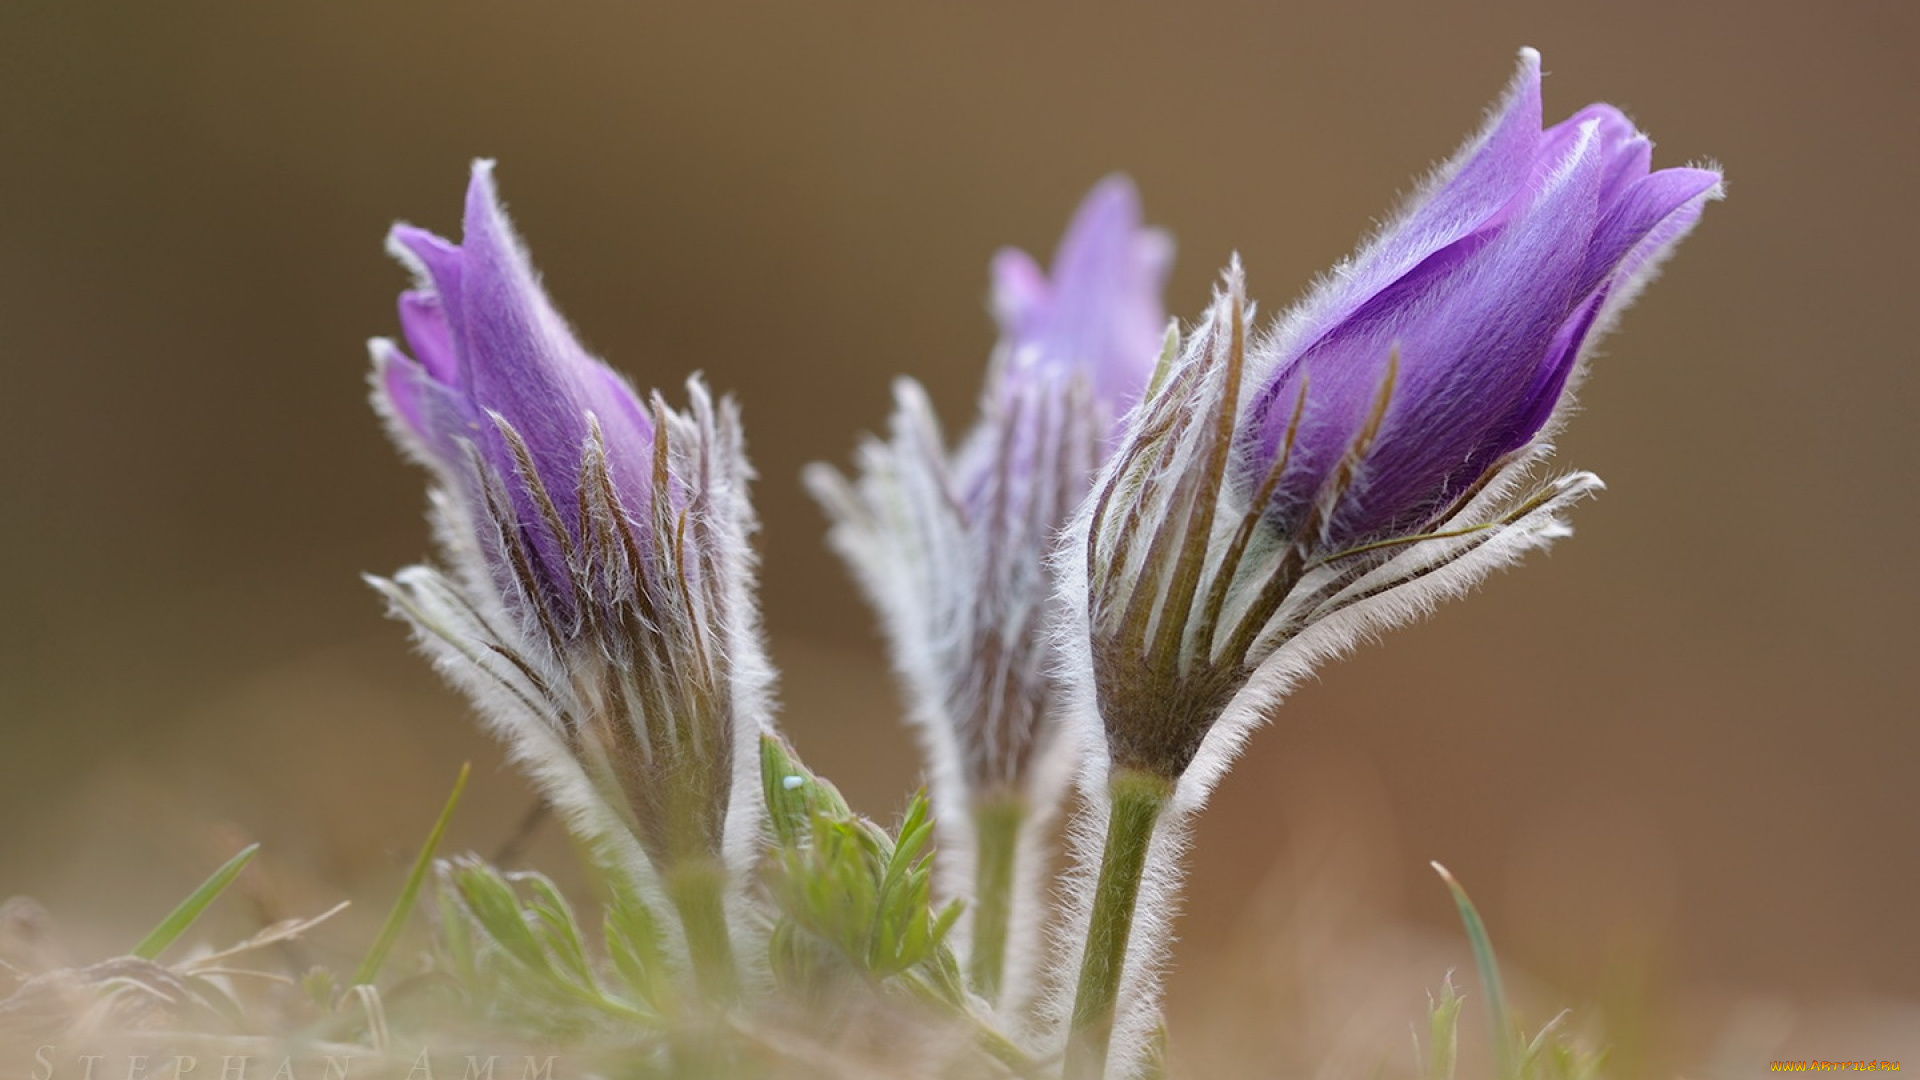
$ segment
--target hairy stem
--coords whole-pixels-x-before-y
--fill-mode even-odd
[[[969,974],[972,989],[990,1004],[998,1004],[1004,981],[1014,901],[1015,868],[1022,830],[1027,817],[1024,802],[1017,796],[1009,794],[983,800],[973,808],[976,842],[976,858]]]
[[[683,925],[694,976],[703,997],[715,1005],[729,1005],[738,994],[738,975],[724,904],[727,871],[715,860],[693,859],[671,866],[664,875],[665,890]]]
[[[1116,1014],[1117,1001],[1140,888],[1155,827],[1172,794],[1173,786],[1168,780],[1139,770],[1119,769],[1109,778],[1110,816],[1075,999],[1065,1057],[1064,1080],[1099,1080],[1104,1076]]]

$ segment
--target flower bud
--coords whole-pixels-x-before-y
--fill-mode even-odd
[[[1585,351],[1721,190],[1717,171],[1694,168],[1649,171],[1651,144],[1612,107],[1598,104],[1542,131],[1538,54],[1526,49],[1512,86],[1486,128],[1356,257],[1336,270],[1264,336],[1254,336],[1237,261],[1202,324],[1186,337],[1180,356],[1133,415],[1079,522],[1068,599],[1082,610],[1071,631],[1086,649],[1082,715],[1098,713],[1106,765],[1184,782],[1183,798],[1201,799],[1249,731],[1317,661],[1469,587],[1492,569],[1567,533],[1564,509],[1601,485],[1586,472],[1529,482]]]
[[[1049,566],[1061,533],[1113,441],[1117,420],[1137,400],[1153,369],[1165,326],[1159,291],[1171,256],[1167,238],[1142,226],[1137,196],[1127,180],[1106,179],[1087,196],[1059,248],[1049,276],[1021,251],[1002,251],[993,262],[993,306],[1003,334],[982,397],[980,420],[961,446],[949,451],[923,391],[911,379],[899,382],[891,439],[861,446],[857,481],[817,465],[807,477],[834,521],[831,537],[881,616],[927,752],[942,839],[941,868],[949,892],[974,896],[967,929],[988,953],[1013,952],[1016,968],[1034,951],[1018,942],[1002,949],[998,937],[1028,938],[1038,931],[1029,911],[1013,911],[1009,930],[996,895],[1038,896],[1038,834],[1063,795],[1068,761],[1057,733],[1054,659],[1048,635],[1055,593]],[[975,987],[991,998],[1001,981],[1019,982],[1021,970],[1003,978],[997,960],[981,962]]]
[[[757,822],[729,825],[729,815],[754,814],[759,805],[751,760],[766,722],[769,679],[752,598],[751,511],[738,413],[730,401],[714,402],[698,378],[688,382],[689,409],[672,410],[658,394],[644,403],[615,372],[585,352],[548,301],[495,196],[489,162],[474,166],[461,245],[405,225],[394,228],[389,246],[420,278],[400,299],[400,316],[411,356],[387,340],[373,342],[375,402],[398,442],[434,474],[433,515],[447,569],[419,566],[375,582],[449,678],[468,692],[545,792],[589,840],[616,848],[636,844],[660,873],[691,863],[741,862],[758,838]]]

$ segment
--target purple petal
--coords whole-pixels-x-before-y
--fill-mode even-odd
[[[458,470],[459,440],[472,439],[478,430],[462,398],[389,340],[377,339],[370,343],[376,372],[376,389],[385,403],[384,411],[397,427],[395,436],[402,436],[417,455],[445,470]]]
[[[1147,381],[1158,355],[1166,318],[1160,295],[1171,260],[1171,246],[1163,234],[1143,227],[1138,195],[1130,182],[1118,175],[1101,181],[1083,200],[1055,254],[1050,279],[1022,252],[1002,251],[993,263],[994,306],[1017,367],[1041,371],[1084,371],[1090,376],[1096,394],[1113,405],[1116,415],[1133,401]]]
[[[1541,98],[1539,54],[1523,48],[1515,74],[1484,127],[1407,202],[1398,219],[1385,227],[1369,245],[1332,275],[1288,317],[1301,352],[1377,294],[1434,255],[1484,229],[1497,225],[1527,179],[1541,136]]]
[[[1489,463],[1524,446],[1534,438],[1546,424],[1557,407],[1579,358],[1585,342],[1605,304],[1607,292],[1603,290],[1594,294],[1577,309],[1558,332],[1519,409],[1503,422],[1495,423],[1483,438],[1485,448],[1480,457]],[[1450,490],[1441,501],[1451,502]]]
[[[1600,224],[1590,261],[1590,270],[1604,270],[1614,275],[1632,275],[1646,261],[1681,238],[1698,218],[1705,201],[1717,194],[1722,179],[1717,172],[1696,168],[1671,168],[1644,177],[1627,189]]]
[[[1373,348],[1382,353],[1399,343],[1400,371],[1383,432],[1364,464],[1364,488],[1344,505],[1330,532],[1337,543],[1417,526],[1476,479],[1504,450],[1489,434],[1533,407],[1532,392],[1538,383],[1565,379],[1549,372],[1552,340],[1584,297],[1577,290],[1578,272],[1598,214],[1598,195],[1607,165],[1596,125],[1588,124],[1563,158],[1539,162],[1537,195],[1496,238],[1370,340]]]
[[[1602,154],[1610,163],[1600,191],[1601,206],[1612,205],[1627,187],[1647,175],[1650,168],[1652,145],[1617,108],[1605,104],[1592,104],[1548,131],[1543,141],[1550,144],[1557,133],[1577,130],[1582,124],[1596,123]]]
[[[478,410],[493,410],[509,420],[526,442],[550,491],[571,492],[586,431],[579,369],[588,362],[550,308],[498,202],[489,167],[483,163],[475,166],[468,193],[463,238],[464,270],[459,305],[465,317],[455,322],[454,335],[462,357],[464,386]]]
[[[1026,252],[1013,248],[1007,248],[995,254],[990,267],[992,286],[991,307],[1004,335],[1009,339],[1032,336],[1032,323],[1051,297],[1052,291],[1044,272]]]
[[[430,441],[431,434],[426,427],[422,399],[421,383],[427,376],[422,367],[399,350],[391,340],[375,339],[370,345],[376,371],[376,387],[383,397],[386,405],[385,412],[405,425],[415,442],[424,445]]]
[[[420,273],[420,287],[401,295],[400,321],[418,362],[390,347],[375,350],[379,386],[397,425],[458,485],[468,484],[461,442],[471,442],[511,496],[519,527],[548,576],[558,583],[567,570],[563,547],[579,536],[555,536],[517,457],[495,419],[508,425],[524,444],[535,474],[571,535],[579,530],[571,509],[577,503],[581,465],[593,418],[599,422],[617,491],[630,506],[643,506],[651,476],[653,424],[629,384],[584,350],[541,289],[532,265],[498,201],[490,162],[476,162],[466,197],[462,243],[457,245],[412,226],[397,226],[390,235],[390,248]],[[569,591],[554,585],[556,597]]]
[[[460,247],[428,231],[407,224],[397,224],[389,232],[388,245],[390,251],[421,273],[425,289],[442,298],[443,302],[452,305],[457,304],[462,292],[464,258]],[[452,321],[458,321],[459,313],[456,309],[449,312]]]
[[[447,385],[457,385],[459,380],[459,364],[451,330],[438,295],[431,292],[415,290],[402,293],[399,302],[399,316],[406,340],[420,362],[434,378]]]
[[[1719,192],[1719,174],[1696,168],[1651,172],[1651,144],[1617,108],[1596,103],[1548,129],[1540,129],[1539,57],[1528,49],[1506,96],[1486,127],[1372,244],[1318,287],[1258,348],[1267,383],[1250,397],[1242,451],[1248,473],[1264,475],[1294,431],[1287,471],[1269,516],[1284,530],[1303,524],[1377,404],[1390,357],[1397,357],[1396,377],[1382,425],[1318,540],[1337,546],[1423,527],[1505,455],[1533,440],[1554,412],[1588,343]]]

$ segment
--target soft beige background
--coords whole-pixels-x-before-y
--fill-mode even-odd
[[[1544,51],[1553,116],[1602,97],[1622,105],[1660,139],[1660,161],[1720,160],[1732,188],[1602,355],[1562,457],[1610,481],[1568,545],[1343,664],[1295,697],[1220,790],[1201,827],[1174,1002],[1201,1032],[1223,945],[1257,978],[1308,966],[1313,906],[1458,941],[1447,900],[1424,863],[1442,858],[1474,889],[1508,957],[1549,1004],[1604,1011],[1633,1061],[1705,1062],[1729,1031],[1773,1032],[1782,1056],[1897,1057],[1898,1000],[1920,998],[1920,725],[1916,725],[1914,351],[1917,7],[1902,0],[1728,4],[1116,4],[1082,10],[1021,5],[68,4],[38,0],[0,9],[0,892],[47,898],[84,956],[126,942],[243,836],[268,842],[252,901],[267,913],[387,890],[462,759],[483,764],[454,841],[491,848],[529,798],[355,578],[422,555],[421,476],[397,462],[364,405],[362,340],[396,331],[391,300],[405,279],[379,247],[390,219],[455,229],[468,158],[497,155],[504,191],[560,302],[592,345],[642,383],[672,386],[694,368],[745,401],[764,517],[765,597],[791,732],[873,813],[889,812],[916,780],[869,618],[829,554],[796,473],[883,422],[893,373],[921,376],[953,425],[965,422],[992,334],[983,310],[986,259],[1003,242],[1048,252],[1080,192],[1108,170],[1129,171],[1181,246],[1170,306],[1195,315],[1215,273],[1237,249],[1268,311],[1281,307],[1474,126],[1524,43]],[[1382,959],[1392,1049],[1447,962],[1408,952]],[[1252,1041],[1299,1011],[1240,997]],[[1791,1041],[1793,1017],[1841,1034]],[[538,857],[558,869],[570,856],[549,836]]]

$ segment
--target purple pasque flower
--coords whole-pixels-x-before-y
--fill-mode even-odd
[[[981,421],[948,461],[949,502],[965,538],[971,575],[947,582],[943,597],[949,610],[928,630],[965,625],[971,632],[944,668],[947,721],[958,729],[968,789],[976,794],[1019,789],[1031,782],[1034,757],[1047,749],[1050,676],[1045,630],[1052,592],[1047,562],[1064,527],[1114,440],[1118,420],[1138,400],[1164,347],[1168,327],[1161,294],[1173,251],[1166,234],[1143,226],[1138,194],[1128,180],[1113,175],[1086,195],[1057,249],[1049,277],[1020,249],[1003,249],[992,262],[993,308],[1003,336],[983,393]]]
[[[400,321],[411,357],[385,338],[374,341],[378,405],[391,420],[396,439],[459,491],[474,513],[486,513],[486,480],[497,481],[529,560],[524,580],[506,563],[493,567],[505,586],[522,590],[526,611],[576,633],[588,616],[571,581],[567,552],[586,540],[573,506],[591,436],[604,450],[611,484],[624,503],[638,508],[648,503],[655,423],[624,378],[587,353],[547,298],[498,200],[489,160],[475,163],[466,199],[463,242],[457,245],[411,225],[395,225],[389,236],[389,251],[415,271],[419,283],[399,296]]]
[[[1538,53],[1525,49],[1516,78],[1483,132],[1437,174],[1386,229],[1260,338],[1251,334],[1238,264],[1176,361],[1137,413],[1079,522],[1071,602],[1082,606],[1087,669],[1080,715],[1098,717],[1111,765],[1179,781],[1201,798],[1242,738],[1297,678],[1362,635],[1421,612],[1522,553],[1565,534],[1564,509],[1600,484],[1583,472],[1529,484],[1529,470],[1548,453],[1544,438],[1586,351],[1722,189],[1715,169],[1650,169],[1651,143],[1610,106],[1595,105],[1543,131]]]
[[[866,441],[858,451],[859,476],[851,481],[825,465],[809,469],[808,481],[834,521],[830,536],[881,617],[930,766],[944,880],[949,892],[976,898],[969,918],[977,959],[1003,927],[981,928],[999,916],[987,892],[1007,887],[1005,871],[1022,879],[1015,892],[1025,895],[1037,874],[1038,836],[1064,791],[1066,763],[1049,714],[1055,704],[1053,662],[1047,631],[1054,591],[1048,565],[1061,532],[1113,442],[1118,419],[1134,404],[1153,372],[1166,329],[1160,292],[1172,255],[1166,236],[1143,226],[1138,197],[1129,181],[1114,176],[1099,183],[1081,204],[1046,274],[1023,252],[1004,250],[992,262],[993,308],[1002,332],[982,396],[980,420],[958,449],[949,450],[924,393],[912,379],[899,380],[890,439]],[[975,963],[975,987],[988,997],[1023,980],[1022,936],[1038,926],[1012,927],[1006,969]],[[1018,842],[999,846],[988,831],[1015,829]],[[1014,859],[1014,867],[995,869],[1002,855]]]
[[[1161,351],[1167,325],[1161,294],[1172,257],[1172,244],[1164,232],[1143,227],[1138,194],[1127,178],[1115,175],[1103,180],[1085,197],[1057,249],[1049,276],[1025,251],[1005,248],[992,260],[992,308],[1001,331],[1004,360],[1018,381],[1031,381],[1041,373],[1085,377],[1093,396],[1119,416],[1139,398]]]
[[[851,482],[824,465],[810,470],[809,481],[834,520],[832,537],[882,616],[918,722],[929,737],[935,770],[966,792],[1020,786],[1038,743],[1047,685],[1043,622],[1051,590],[1045,567],[1058,531],[1080,499],[1112,438],[1115,422],[1136,400],[1152,371],[1166,330],[1160,292],[1172,251],[1164,234],[1142,227],[1138,197],[1128,180],[1111,176],[1086,196],[1058,249],[1050,277],[1023,252],[1005,249],[993,260],[993,308],[1003,332],[982,397],[982,419],[960,447],[950,452],[919,384],[901,379],[890,441],[867,440],[859,450],[860,477]]]
[[[1236,261],[1207,313],[1136,411],[1073,527],[1061,574],[1074,722],[1085,732],[1087,819],[1079,832],[1078,908],[1063,939],[1079,955],[1066,1054],[1068,1076],[1129,1075],[1147,1049],[1185,827],[1250,732],[1317,663],[1470,587],[1493,569],[1567,534],[1568,507],[1600,485],[1590,473],[1532,478],[1549,449],[1544,440],[1586,350],[1721,189],[1717,170],[1650,170],[1650,144],[1614,109],[1600,104],[1542,130],[1538,55],[1526,50],[1512,87],[1482,134],[1445,167],[1365,249],[1257,338]]]
[[[754,526],[737,410],[730,401],[714,402],[698,378],[689,382],[690,408],[674,411],[657,393],[644,403],[620,376],[584,350],[547,298],[495,194],[490,161],[474,164],[459,245],[405,224],[393,228],[388,247],[418,278],[398,306],[409,353],[384,338],[373,341],[374,400],[398,443],[435,475],[433,514],[447,571],[419,565],[375,581],[449,678],[468,692],[556,805],[589,840],[635,855],[664,875],[683,863],[743,862],[757,840],[757,827],[728,820],[757,808],[745,771],[766,717],[768,676],[752,596],[753,562],[746,538]]]
[[[1257,376],[1241,462],[1259,477],[1287,457],[1268,511],[1282,531],[1314,530],[1314,543],[1329,551],[1417,531],[1441,515],[1504,458],[1534,441],[1553,415],[1584,352],[1722,188],[1718,171],[1702,168],[1650,169],[1652,144],[1616,108],[1598,103],[1543,131],[1540,56],[1528,48],[1510,87],[1483,132],[1414,196],[1397,219],[1281,320],[1252,363]],[[1344,477],[1339,471],[1370,424],[1376,428],[1365,454]]]

